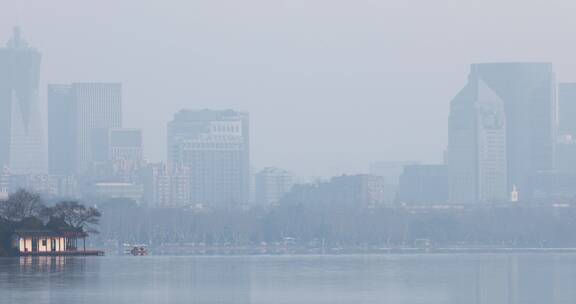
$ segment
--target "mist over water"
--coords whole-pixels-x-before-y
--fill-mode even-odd
[[[458,0],[172,0],[160,1],[138,0],[0,0],[0,304],[192,303],[235,304],[377,304],[576,304],[576,44],[574,38],[576,2],[572,0],[485,0],[476,4]]]
[[[496,304],[562,304],[574,303],[576,292],[572,287],[576,282],[576,255],[392,255],[388,256],[283,256],[237,257],[162,257],[128,258],[117,257],[95,258],[64,258],[0,259],[0,303],[144,303],[225,303],[229,304],[276,303],[359,303],[368,304],[375,303]]]

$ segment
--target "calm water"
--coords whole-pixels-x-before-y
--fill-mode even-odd
[[[475,303],[517,303],[521,304],[576,303],[576,255],[398,255],[394,256],[289,256],[221,257],[120,257],[0,259],[0,303],[246,303],[401,303],[405,304],[426,303],[452,303],[456,304]]]

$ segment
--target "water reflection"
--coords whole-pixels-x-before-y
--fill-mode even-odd
[[[233,304],[256,303],[420,303],[476,304],[576,303],[576,256],[566,255],[403,255],[397,256],[384,256],[212,257],[25,257],[18,259],[0,259],[0,303],[229,303]]]

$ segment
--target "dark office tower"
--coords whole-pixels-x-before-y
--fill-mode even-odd
[[[48,152],[49,174],[68,176],[75,174],[76,154],[74,107],[72,96],[71,85],[48,85],[47,93],[48,113]]]
[[[107,150],[105,144],[108,137],[109,129],[122,128],[122,102],[121,85],[116,83],[74,83],[70,85],[49,85],[48,94],[49,148],[50,168],[52,172],[60,174],[67,174],[71,172],[82,175],[91,173],[95,164],[107,161]]]
[[[39,103],[39,75],[41,56],[37,50],[28,46],[21,36],[19,28],[15,28],[12,37],[5,48],[0,48],[0,167],[8,166],[12,174],[39,174],[46,173],[46,160],[41,117]]]
[[[506,124],[503,100],[477,75],[472,73],[467,84],[452,101],[449,122],[448,168],[449,202],[457,204],[483,202],[499,202],[507,200],[508,192],[506,152]]]
[[[167,141],[168,145],[168,159],[170,167],[187,167],[190,171],[190,199],[192,204],[200,204],[214,208],[226,208],[243,206],[248,202],[249,184],[249,121],[248,114],[229,110],[224,111],[202,110],[182,110],[174,115],[174,119],[168,123]]]
[[[552,64],[548,63],[491,63],[472,65],[472,72],[485,81],[488,86],[502,98],[506,114],[507,132],[507,153],[509,181],[510,187],[515,185],[522,198],[530,198],[532,194],[532,180],[538,173],[553,170],[555,166],[555,146],[557,134],[556,126],[557,110],[555,77]]]
[[[559,129],[558,131],[559,135],[571,135],[572,139],[576,139],[576,83],[560,83],[558,86],[558,97]]]

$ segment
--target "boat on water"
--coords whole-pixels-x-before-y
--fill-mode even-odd
[[[144,256],[148,255],[148,245],[142,244],[136,244],[132,245],[128,244],[124,244],[124,254],[128,255],[139,256]]]

